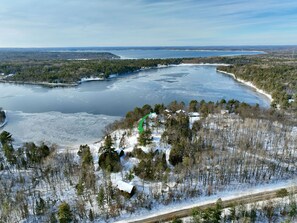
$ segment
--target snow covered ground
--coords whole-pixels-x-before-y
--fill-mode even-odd
[[[139,221],[147,218],[156,216],[184,209],[193,208],[197,206],[211,203],[215,203],[220,197],[223,201],[257,193],[271,191],[284,188],[289,187],[296,185],[296,179],[290,179],[292,180],[281,181],[277,183],[273,184],[261,185],[248,189],[244,189],[233,191],[235,190],[223,192],[207,197],[202,197],[191,199],[185,201],[173,203],[167,206],[161,205],[156,206],[150,211],[143,211],[133,214],[133,216],[126,215],[122,215],[119,220],[114,222],[121,223],[125,223],[135,221]]]
[[[101,81],[106,80],[102,77],[88,77],[90,78],[84,77],[86,78],[81,78],[80,82],[79,83],[87,82],[94,81]]]
[[[121,118],[116,116],[96,115],[85,113],[66,114],[58,112],[34,113],[27,113],[11,111],[7,111],[7,119],[9,120],[6,126],[4,126],[3,130],[10,132],[15,140],[14,144],[18,145],[24,142],[35,142],[37,143],[43,141],[53,144],[57,144],[62,147],[69,147],[80,144],[93,143],[100,140],[103,135],[102,131],[104,130],[105,126]]]

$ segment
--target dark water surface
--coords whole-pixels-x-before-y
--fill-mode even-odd
[[[92,114],[102,114],[112,116],[123,116],[128,111],[137,106],[141,106],[145,104],[151,104],[162,103],[167,104],[174,100],[188,102],[194,99],[198,100],[215,101],[223,99],[235,99],[253,104],[259,103],[261,107],[269,107],[269,100],[264,96],[245,86],[228,76],[216,72],[215,66],[188,66],[184,65],[164,68],[147,70],[139,72],[133,74],[125,75],[105,81],[87,82],[72,88],[49,88],[33,85],[26,85],[0,84],[0,104],[5,110],[21,111],[27,113],[37,113],[54,111],[64,113],[73,113],[84,112]]]

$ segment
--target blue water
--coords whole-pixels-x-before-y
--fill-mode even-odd
[[[257,50],[251,51],[242,49],[242,50],[237,49],[231,50],[225,47],[221,47],[220,50],[210,47],[200,48],[202,47],[141,47],[92,47],[88,48],[53,48],[43,49],[43,50],[55,52],[109,52],[119,56],[123,59],[133,59],[150,58],[148,59],[157,58],[163,58],[161,59],[170,58],[186,58],[201,57],[224,56],[249,55],[261,54],[264,52]]]
[[[148,59],[157,58],[185,58],[202,57],[223,56],[247,55],[253,55],[261,53],[259,52],[254,52],[256,51],[251,52],[247,51],[214,51],[216,50],[211,51],[189,50],[136,50],[130,49],[132,50],[114,50],[108,51],[119,56],[123,59],[131,59],[150,58]]]
[[[174,100],[183,101],[186,103],[194,99],[199,100],[213,101],[235,99],[252,104],[259,104],[264,107],[269,107],[269,102],[267,98],[248,87],[237,82],[230,76],[218,73],[215,66],[176,66],[172,67],[157,69],[152,69],[118,77],[107,81],[88,82],[72,88],[56,88],[52,89],[39,86],[29,85],[24,85],[0,84],[0,104],[4,109],[30,113],[55,111],[65,113],[70,113],[85,112],[93,114],[101,114],[115,116],[122,116],[135,107],[150,104],[162,103],[167,104]]]
[[[67,148],[79,144],[92,143],[99,140],[103,135],[103,131],[106,125],[117,119],[136,107],[146,104],[153,105],[157,103],[167,104],[175,100],[187,103],[193,99],[211,101],[234,99],[252,104],[258,104],[263,107],[268,107],[270,102],[266,97],[256,92],[252,89],[235,81],[232,77],[216,72],[216,66],[177,66],[158,69],[152,69],[118,77],[105,81],[84,83],[74,88],[47,88],[35,85],[17,85],[0,83],[0,106],[7,110],[8,123],[3,129],[11,133],[15,139],[14,143],[33,141],[37,143],[43,141],[65,146]],[[205,51],[199,48],[101,48],[49,48],[37,50],[42,51],[71,51],[110,52],[125,58],[158,58],[199,57],[256,54],[261,52],[236,51],[225,49],[217,50],[210,48]],[[37,51],[34,49],[25,49],[25,51]]]

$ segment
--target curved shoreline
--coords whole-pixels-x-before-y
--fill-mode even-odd
[[[253,84],[252,82],[248,81],[246,81],[242,79],[236,77],[235,74],[224,71],[217,69],[216,68],[217,72],[225,74],[231,76],[237,81],[256,90],[257,92],[262,94],[267,97],[270,101],[271,102],[273,102],[273,98],[272,98],[271,94],[270,94],[265,91],[261,89],[260,89]]]
[[[55,83],[43,82],[21,81],[8,81],[1,79],[0,78],[0,83],[17,84],[22,84],[37,85],[51,88],[60,87],[76,87],[81,84],[86,82],[99,81],[105,81],[109,79],[110,78],[82,78],[80,81],[71,83]],[[160,69],[164,68],[182,66],[230,66],[230,64],[218,63],[181,63],[179,64],[158,65],[157,67],[150,67],[142,68],[130,73],[134,73],[146,70],[156,69]],[[255,86],[252,82],[241,79],[236,77],[235,74],[224,71],[217,69],[216,70],[217,72],[225,74],[231,76],[237,81],[256,90],[256,92],[260,93],[265,96],[269,99],[270,103],[274,101],[273,100],[272,95],[267,92]],[[119,76],[123,74],[118,74],[115,76]],[[109,77],[112,78],[114,77]]]
[[[36,81],[38,82],[30,81],[14,81],[2,79],[0,79],[0,83],[16,84],[25,85],[37,85],[51,88],[60,87],[76,87],[83,83],[87,82],[98,81],[105,81],[112,78],[127,74],[140,72],[143,71],[155,69],[159,69],[171,67],[186,66],[229,66],[229,64],[219,63],[182,63],[178,64],[159,65],[155,67],[145,67],[131,72],[118,74],[111,74],[108,78],[102,77],[91,77],[89,78],[85,77],[80,80],[76,82],[68,83],[52,83],[44,81],[45,82]]]

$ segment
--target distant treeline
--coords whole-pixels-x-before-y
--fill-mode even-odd
[[[0,50],[0,61],[7,61],[5,62],[14,61],[29,61],[36,60],[34,61],[47,60],[69,60],[74,59],[72,60],[79,59],[119,59],[120,57],[111,53],[107,52],[53,52],[31,51],[24,51]]]
[[[271,94],[274,100],[272,105],[274,106],[279,105],[283,108],[297,108],[297,64],[275,63],[268,63],[258,64],[252,63],[254,64],[236,64],[228,67],[222,66],[218,67],[218,69],[224,71],[232,73],[238,78],[246,80],[251,82],[259,88],[264,90]]]
[[[156,67],[159,65],[178,64],[182,61],[178,59],[141,59],[137,60],[64,60],[41,61],[15,62],[4,62],[0,63],[0,73],[9,74],[14,74],[13,76],[5,78],[5,81],[26,82],[38,82],[61,83],[75,83],[86,77],[99,77],[108,78],[110,74],[120,74],[133,72],[145,68]]]
[[[233,74],[238,78],[251,82],[260,89],[267,91],[271,95],[274,100],[272,104],[275,108],[278,104],[283,108],[297,110],[297,63],[296,56],[289,50],[283,51],[274,51],[267,54],[247,56],[225,57],[200,58],[184,59],[183,62],[188,63],[219,63],[228,64],[231,66],[218,66],[218,70],[225,71]]]
[[[9,74],[15,74],[8,77],[0,76],[1,81],[7,81],[23,83],[35,83],[42,82],[68,84],[75,84],[83,78],[94,77],[108,78],[112,74],[121,74],[134,72],[144,68],[152,68],[160,65],[164,65],[186,63],[200,63],[223,64],[229,64],[229,67],[219,65],[218,69],[227,72],[234,73],[236,77],[252,82],[259,88],[264,90],[271,94],[274,100],[272,106],[280,105],[283,108],[297,109],[297,67],[296,58],[287,53],[286,56],[281,56],[275,53],[247,56],[219,57],[176,59],[148,59],[126,60],[117,60],[118,57],[109,53],[94,53],[72,52],[18,52],[12,51],[10,52],[0,51],[0,73]],[[10,59],[6,62],[5,57],[19,58],[16,60]],[[84,58],[89,60],[75,60]]]

